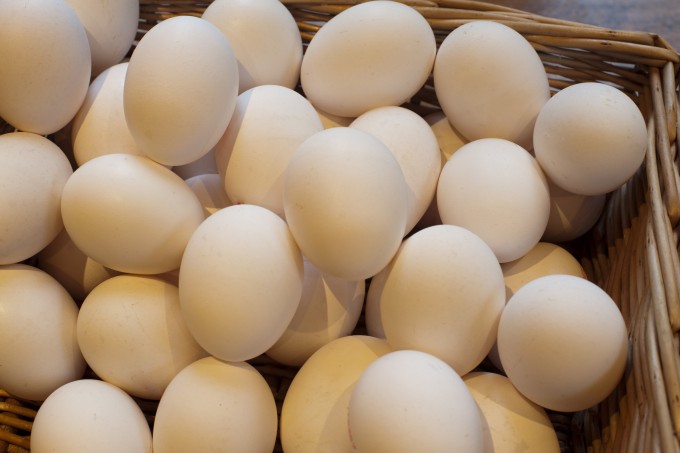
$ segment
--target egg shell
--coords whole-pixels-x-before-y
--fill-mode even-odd
[[[0,264],[11,264],[26,260],[47,246],[59,233],[63,228],[60,206],[63,189],[73,172],[71,165],[65,155],[54,143],[43,137],[36,134],[23,132],[11,132],[0,136],[0,212],[5,213],[0,218]]]
[[[144,415],[137,403],[121,389],[100,380],[82,379],[64,385],[53,392],[38,409],[31,431],[30,450],[36,453],[80,453],[96,451],[103,453],[125,452],[134,453],[151,453],[152,449],[151,429]]]
[[[92,65],[92,74],[93,78],[106,69],[121,62],[130,49],[136,37],[140,12],[139,0],[67,0],[78,16],[86,32],[90,50]]]
[[[206,217],[214,213],[220,209],[230,206],[233,204],[226,194],[221,178],[218,174],[202,174],[193,176],[186,180],[187,185],[191,188],[203,206]]]
[[[124,87],[124,110],[127,124],[136,142],[147,156],[165,165],[184,165],[198,159],[209,152],[223,134],[233,113],[238,93],[238,67],[230,43],[221,31],[212,23],[197,17],[182,15],[163,20],[146,33],[137,45],[130,59]]]
[[[364,370],[352,390],[349,406],[349,429],[355,451],[368,451],[412,452],[416,451],[443,452],[460,451],[480,453],[484,450],[482,416],[470,392],[459,375],[443,361],[427,353],[406,350],[390,352],[376,359]]]
[[[76,320],[78,308],[69,294],[59,283],[46,273],[34,267],[22,264],[0,265],[0,344],[11,346],[0,349],[0,387],[15,397],[42,402],[51,393],[62,385],[82,377],[85,370],[85,362],[79,349],[76,337]]]
[[[245,0],[218,0],[209,4],[201,17],[215,25],[225,34],[231,44],[238,63],[239,75],[239,94],[258,85],[278,85],[293,89],[298,83],[303,52],[302,40],[294,17],[282,3],[276,0],[260,0],[256,2]]]
[[[261,374],[246,362],[224,362],[210,356],[199,360],[183,369],[170,383],[159,403],[153,427],[153,452],[158,453],[187,451],[240,452],[265,452],[274,450],[278,424],[276,403],[271,389]]]
[[[351,123],[350,127],[370,133],[382,141],[394,155],[399,163],[408,187],[406,203],[408,211],[405,235],[410,232],[426,211],[434,196],[439,175],[442,167],[437,138],[427,122],[420,116],[414,112],[405,108],[396,106],[388,106],[373,109],[361,115]]]
[[[232,202],[254,204],[264,207],[284,217],[283,200],[284,173],[291,157],[301,143],[315,133],[323,130],[323,125],[315,109],[303,96],[289,88],[273,85],[266,85],[253,88],[239,95],[233,117],[227,129],[215,148],[215,157],[219,173],[222,177],[227,195]]]
[[[516,390],[508,378],[498,374],[487,372],[472,372],[463,376],[463,380],[478,405],[489,428],[492,441],[492,451],[499,452],[508,452],[517,451],[543,453],[559,453],[561,449],[555,429],[545,410],[541,407],[527,399]]]
[[[12,63],[0,65],[0,117],[19,130],[44,135],[55,132],[67,125],[76,113],[84,99],[90,82],[91,65],[90,50],[85,30],[73,8],[63,0],[1,0],[0,8],[0,61]]]
[[[532,148],[533,127],[540,110],[550,97],[548,78],[540,58],[529,42],[520,33],[505,25],[494,21],[476,20],[457,27],[444,39],[439,48],[433,70],[435,92],[443,111],[455,129],[470,141],[485,138],[499,138],[512,141],[528,149]]]
[[[336,339],[350,334],[356,326],[362,311],[365,293],[365,281],[346,281],[324,274],[305,258],[304,263],[304,279],[301,299],[293,318],[277,342],[267,351],[267,355],[280,363],[293,366],[300,366],[319,348]]]
[[[267,351],[280,338],[296,312],[302,294],[303,280],[303,260],[300,251],[284,221],[271,211],[255,205],[235,205],[223,209],[208,217],[192,235],[183,256],[179,276],[180,305],[187,325],[199,344],[211,354],[223,360],[238,361],[251,359]]]
[[[198,159],[187,164],[176,166],[172,166],[172,171],[181,177],[186,180],[194,176],[205,174],[218,174],[217,164],[215,157],[215,150],[214,147],[207,153]]]
[[[429,124],[436,137],[440,149],[443,166],[453,153],[469,141],[456,130],[455,130],[442,110],[429,114],[424,117],[425,121]]]
[[[542,241],[553,242],[567,242],[582,236],[586,233],[596,224],[604,209],[607,198],[605,194],[591,196],[574,194],[563,189],[548,180],[551,200],[550,214],[546,228],[542,237]]]
[[[425,83],[432,69],[436,52],[436,43],[432,29],[423,16],[412,8],[398,2],[378,0],[359,4],[350,7],[328,20],[314,36],[304,54],[301,67],[301,86],[308,99],[318,108],[331,114],[343,117],[355,117],[376,107],[402,104],[415,94]]]
[[[291,231],[303,254],[323,272],[342,279],[351,280],[367,279],[385,267],[399,247],[404,234],[407,216],[407,186],[398,161],[386,146],[373,135],[353,128],[339,127],[324,130],[313,135],[302,143],[291,158],[284,177],[284,213]]]
[[[380,317],[387,341],[394,350],[409,349],[423,351],[438,357],[462,375],[470,371],[482,362],[494,343],[498,324],[505,302],[505,291],[501,269],[492,251],[482,239],[464,228],[450,225],[440,225],[424,229],[406,239],[389,265],[381,273],[387,273],[381,291],[377,294]]]
[[[169,383],[180,370],[208,354],[196,342],[186,326],[180,309],[178,287],[157,277],[132,275],[119,275],[104,281],[90,292],[80,308],[77,321],[77,337],[80,348],[87,363],[100,378],[124,390],[131,395],[147,399],[158,400]]]
[[[391,350],[384,340],[362,335],[353,335],[334,340],[317,350],[302,366],[293,379],[286,394],[281,411],[280,428],[281,443],[284,451],[294,451],[300,453],[310,453],[320,451],[353,452],[348,431],[348,406],[352,390],[357,380],[368,365]]]
[[[76,170],[68,180],[62,193],[61,210],[65,228],[76,246],[92,259],[107,267],[121,272],[141,274],[157,274],[170,271],[178,268],[186,245],[194,231],[205,218],[202,204],[184,181],[170,170],[145,157],[125,154],[108,154],[92,159]]]
[[[501,263],[520,258],[539,242],[545,230],[550,212],[550,198],[547,180],[541,168],[531,154],[517,144],[503,139],[488,138],[473,141],[463,146],[450,157],[441,172],[437,190],[438,210],[443,223],[462,226],[481,237],[492,249]]]
[[[626,368],[628,353],[628,336],[626,324],[616,304],[603,289],[583,278],[569,275],[549,275],[531,281],[518,290],[508,302],[500,320],[497,339],[500,358],[507,376],[518,390],[531,401],[547,409],[564,412],[572,412],[584,410],[604,400],[617,386]]]
[[[605,83],[585,82],[572,85],[556,93],[541,110],[536,122],[534,133],[535,154],[538,161],[552,182],[567,191],[582,195],[600,195],[608,193],[619,187],[633,175],[643,162],[647,146],[647,130],[645,121],[637,105],[623,92]]]
[[[318,113],[324,127],[326,129],[334,127],[346,127],[350,125],[354,118],[341,117],[336,115],[333,115],[323,111],[316,108],[317,112]]]

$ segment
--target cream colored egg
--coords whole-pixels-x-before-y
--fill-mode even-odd
[[[469,141],[456,130],[452,126],[448,119],[442,111],[429,114],[424,117],[425,121],[429,124],[433,131],[439,145],[443,166],[453,153]]]
[[[469,140],[485,138],[500,138],[514,142],[531,150],[533,128],[539,111],[550,97],[548,79],[542,63],[537,53],[526,39],[512,28],[497,22],[479,20],[466,23],[453,30],[442,42],[438,51],[433,72],[435,92],[442,108],[453,127]]]
[[[368,336],[357,335],[340,338],[323,346],[310,357],[295,375],[286,394],[281,411],[280,426],[280,436],[283,450],[287,452],[309,453],[321,451],[331,451],[339,453],[349,453],[354,451],[348,432],[348,406],[352,390],[357,380],[368,365],[391,350],[385,341]]]
[[[404,235],[408,210],[406,202],[407,186],[398,161],[386,146],[371,134],[352,128],[339,127],[324,130],[315,134],[303,142],[293,156],[286,171],[284,185],[284,204],[285,216],[294,237],[304,255],[323,272],[342,279],[351,280],[367,279],[385,267],[397,250]]]
[[[181,178],[165,167],[145,157],[125,154],[110,154],[95,158],[78,168],[68,180],[64,189],[61,202],[63,219],[66,230],[76,246],[92,259],[109,268],[128,273],[157,274],[170,271],[178,268],[186,245],[194,231],[205,218],[202,205],[193,192]]]
[[[266,208],[283,217],[283,176],[291,156],[302,142],[315,133],[323,130],[323,126],[314,108],[303,96],[289,88],[273,85],[266,85],[256,87],[239,95],[233,117],[227,129],[215,148],[215,157],[219,172],[223,179],[226,192],[230,200],[235,203],[255,204]]]
[[[470,392],[459,375],[443,361],[427,353],[408,350],[388,353],[372,362],[363,372],[353,388],[349,404],[349,430],[356,451],[377,452],[413,452],[417,451],[440,452],[464,451],[482,453],[484,444],[482,416]]]
[[[302,40],[294,17],[282,3],[276,0],[259,0],[255,2],[244,0],[218,0],[209,4],[202,16],[206,20],[216,25],[225,35],[232,45],[239,66],[239,94],[255,86],[274,84],[293,89],[298,82],[303,52]]]
[[[407,238],[390,264],[382,272],[387,274],[377,302],[386,339],[393,349],[412,349],[427,352],[446,362],[461,375],[470,371],[482,362],[494,343],[499,320],[505,304],[505,291],[501,268],[489,246],[473,233],[463,228],[450,225],[440,225],[424,229]]]
[[[512,261],[521,257],[539,242],[546,227],[550,211],[550,198],[547,180],[537,162],[525,149],[507,140],[490,138],[477,140],[466,144],[453,154],[444,167],[440,175],[437,191],[438,210],[443,223],[458,225],[468,229],[482,238],[491,248],[500,262]]]
[[[432,69],[436,51],[436,44],[432,29],[423,16],[414,9],[398,2],[380,0],[354,5],[327,21],[312,39],[304,55],[301,68],[301,86],[308,99],[318,108],[331,114],[343,117],[356,117],[376,107],[402,104],[417,92],[425,83]]]
[[[51,394],[38,410],[31,430],[30,445],[31,451],[37,453],[83,453],[96,451],[103,453],[125,452],[134,453],[151,453],[152,449],[151,431],[143,412],[135,401],[121,389],[100,380],[84,379],[64,385]]]
[[[624,183],[637,171],[644,159],[647,145],[647,127],[639,108],[625,93],[607,84],[594,82],[583,82],[568,87],[555,94],[541,110],[536,122],[534,133],[534,141],[536,158],[552,182],[571,193],[583,195],[600,195],[613,191]]]
[[[207,154],[187,164],[172,167],[172,171],[179,175],[181,178],[186,180],[194,176],[205,174],[218,174],[217,164],[216,162],[214,148],[212,148]]]
[[[492,440],[494,452],[511,452],[516,451],[542,453],[559,453],[561,449],[555,429],[545,410],[541,407],[527,399],[516,390],[508,378],[498,374],[486,372],[473,372],[463,376],[463,380],[479,407],[488,425]]]
[[[366,297],[364,313],[364,320],[367,333],[372,336],[379,338],[386,338],[382,321],[381,308],[381,297],[389,272],[385,269],[372,277],[370,281]]]
[[[8,264],[20,262],[29,258],[47,246],[59,233],[63,228],[60,206],[64,186],[73,172],[71,165],[64,154],[54,143],[43,137],[36,134],[20,132],[12,132],[0,136],[0,210],[3,214],[0,219],[0,264]]]
[[[224,362],[212,357],[207,357],[187,366],[171,382],[160,401],[156,414],[153,431],[153,453],[184,452],[194,451],[199,452],[268,452],[273,450],[277,433],[277,409],[272,391],[262,375],[252,366],[244,362]]]
[[[336,127],[346,127],[350,125],[354,118],[341,117],[339,116],[330,114],[326,112],[322,111],[317,108],[317,112],[319,115],[323,125],[325,129]]]
[[[83,303],[78,314],[77,327],[78,343],[85,359],[97,376],[135,396],[147,399],[158,400],[169,383],[180,370],[208,354],[196,342],[187,328],[180,309],[178,287],[157,277],[132,275],[119,275],[105,281],[92,290]]]
[[[202,174],[188,178],[186,182],[203,205],[206,216],[214,213],[220,209],[233,205],[227,196],[221,179],[218,174]]]
[[[76,320],[78,308],[72,298],[60,284],[45,272],[28,265],[16,264],[0,266],[0,344],[6,345],[0,350],[0,387],[15,397],[29,400],[42,401],[58,387],[81,377],[85,370],[85,362],[77,344],[76,333]]]
[[[279,339],[267,352],[268,356],[281,363],[293,366],[300,366],[317,350],[326,344],[340,337],[350,335],[356,326],[362,311],[365,292],[365,281],[346,281],[322,273],[309,260],[304,260],[304,279],[301,299],[293,319]]]
[[[518,290],[508,302],[500,320],[497,338],[500,358],[507,376],[518,390],[531,401],[545,408],[558,411],[569,412],[584,410],[602,401],[615,389],[625,370],[628,354],[628,335],[624,320],[616,304],[606,292],[594,284],[582,278],[569,275],[549,275],[531,281]]]
[[[190,330],[200,345],[215,357],[230,361],[248,360],[266,352],[281,336],[292,319],[298,307],[303,288],[303,261],[301,253],[284,221],[271,211],[255,205],[235,205],[223,209],[208,217],[192,236],[185,250],[180,269],[179,279],[180,301],[184,317]]]
[[[105,267],[90,258],[79,249],[71,239],[64,228],[61,233],[37,255],[37,266],[57,280],[69,293],[77,301],[82,302],[92,289],[105,280],[119,274],[119,272]]]
[[[442,166],[437,138],[427,122],[420,116],[412,111],[402,107],[391,106],[373,109],[361,115],[351,123],[350,127],[370,133],[382,141],[391,151],[399,163],[405,178],[408,187],[406,203],[408,211],[405,235],[412,230],[415,225],[422,217],[433,199]]]
[[[130,49],[136,36],[140,12],[139,0],[67,0],[77,14],[87,34],[90,49],[92,65],[92,76],[95,77],[106,69],[121,62]]]
[[[55,132],[67,125],[75,115],[84,99],[90,82],[91,65],[90,50],[86,32],[72,7],[64,0],[1,0],[0,5],[0,59],[3,63],[0,67],[0,117],[19,130],[45,135]]]
[[[165,165],[184,165],[196,160],[209,152],[223,134],[233,113],[238,92],[238,66],[230,43],[218,28],[206,20],[191,16],[181,15],[160,22],[145,34],[136,47],[130,59],[124,87],[124,112],[129,129],[136,142],[147,156]]]
[[[604,209],[606,201],[606,194],[590,196],[574,194],[566,191],[548,180],[549,184],[551,204],[549,220],[541,240],[552,242],[566,242],[582,236],[596,224]]]
[[[128,63],[120,63],[105,70],[96,77],[90,85],[85,100],[73,120],[72,129],[72,142],[74,157],[79,166],[95,157],[106,154],[123,153],[142,155],[142,151],[133,138],[126,123],[123,105],[123,92]]]

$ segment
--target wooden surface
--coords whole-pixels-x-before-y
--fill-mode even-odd
[[[680,0],[511,0],[487,0],[491,3],[507,6],[550,17],[568,20],[616,29],[652,32],[657,34],[666,40],[676,51],[680,52]]]

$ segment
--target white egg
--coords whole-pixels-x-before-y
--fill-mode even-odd
[[[427,115],[424,118],[432,129],[438,142],[441,154],[442,162],[442,167],[450,157],[454,153],[461,147],[469,141],[456,130],[455,130],[446,116],[442,111],[438,111]]]
[[[405,235],[410,232],[426,211],[434,196],[439,176],[442,166],[437,138],[428,123],[420,116],[412,111],[402,107],[391,106],[373,109],[359,116],[349,126],[370,133],[382,141],[394,155],[400,165],[408,187],[406,203],[408,211]]]
[[[56,132],[68,124],[75,115],[84,99],[90,82],[91,65],[90,50],[86,32],[72,7],[64,0],[1,0],[0,5],[0,61],[6,62],[0,66],[0,117],[19,130],[44,135]]]
[[[61,209],[64,226],[76,246],[92,259],[107,267],[121,272],[144,274],[157,274],[170,271],[178,268],[186,245],[194,231],[205,218],[203,208],[196,196],[183,180],[170,170],[145,157],[125,154],[108,154],[92,159],[76,170],[66,183],[62,194]]]
[[[402,104],[417,92],[425,83],[434,63],[436,48],[435,38],[431,27],[422,15],[412,8],[398,2],[378,0],[354,5],[328,20],[315,35],[309,44],[303,57],[300,76],[302,89],[309,100],[318,108],[331,114],[343,117],[355,117],[376,107]]]
[[[516,388],[531,401],[547,409],[564,412],[573,412],[587,409],[601,402],[615,389],[625,370],[628,354],[628,335],[626,325],[617,305],[603,289],[583,278],[570,275],[548,275],[531,281],[518,290],[508,302],[500,320],[497,338],[500,358],[506,374]]]
[[[259,0],[255,2],[247,0],[216,0],[208,5],[201,17],[216,25],[230,41],[239,66],[239,94],[255,86],[274,84],[294,89],[298,81],[303,52],[302,40],[294,17],[282,3],[276,0]]]
[[[551,204],[549,220],[541,240],[549,242],[566,242],[577,238],[583,235],[595,225],[604,210],[606,199],[606,194],[590,196],[574,194],[566,191],[548,180],[549,184]]]
[[[276,438],[278,421],[276,403],[271,389],[261,374],[246,362],[224,362],[212,357],[198,360],[184,369],[170,382],[159,403],[153,429],[153,453],[186,452],[192,451],[201,452],[268,452],[273,450]]]
[[[550,211],[550,198],[547,180],[536,160],[526,150],[512,142],[503,139],[488,138],[473,141],[463,146],[450,157],[440,175],[437,191],[438,210],[443,223],[462,226],[481,237],[491,248],[500,262],[512,261],[522,256],[538,243],[546,227]]]
[[[280,436],[283,450],[287,452],[310,453],[321,451],[350,452],[354,451],[348,432],[348,406],[354,384],[368,365],[391,350],[385,341],[368,336],[357,335],[339,338],[327,344],[314,353],[299,370],[293,379],[286,394],[281,411],[280,426]]]
[[[533,128],[539,111],[550,97],[548,79],[540,58],[529,42],[519,33],[507,26],[497,22],[478,20],[469,22],[455,29],[444,39],[439,48],[433,70],[435,92],[443,111],[455,129],[469,140],[485,138],[500,138],[514,142],[531,150]]]
[[[151,430],[143,412],[135,401],[121,389],[100,380],[84,379],[66,384],[52,393],[39,408],[31,429],[30,446],[31,451],[37,453],[84,453],[96,451],[102,453],[151,453],[152,447]]]
[[[238,361],[251,359],[265,352],[279,339],[294,316],[302,294],[303,280],[303,261],[302,256],[285,222],[270,210],[254,205],[235,205],[220,210],[206,219],[191,237],[183,256],[179,276],[180,303],[187,325],[199,344],[211,354],[223,360]]]
[[[353,281],[342,280],[322,273],[312,263],[304,259],[304,279],[301,299],[293,319],[279,339],[267,352],[268,356],[281,363],[293,366],[300,366],[319,348],[336,339],[350,334],[356,326],[362,311],[365,292],[365,280]]]
[[[215,150],[214,147],[203,156],[189,163],[182,165],[172,167],[172,171],[179,175],[181,178],[186,180],[194,176],[206,174],[218,174],[217,164],[215,157]]]
[[[0,387],[16,397],[31,400],[42,401],[52,392],[62,385],[80,378],[85,370],[85,362],[77,344],[76,333],[76,319],[78,312],[78,307],[65,289],[47,273],[28,265],[15,264],[0,267],[0,344],[7,345],[0,350]]]
[[[54,240],[63,228],[60,204],[63,190],[73,171],[70,163],[64,154],[54,143],[43,137],[36,134],[21,132],[14,132],[0,135],[0,212],[4,213],[0,218],[0,264],[9,264],[21,262],[36,254]]]
[[[594,82],[585,82],[570,86],[556,93],[541,110],[536,122],[534,133],[534,142],[536,158],[552,182],[569,192],[582,195],[601,195],[615,190],[630,178],[643,162],[647,146],[647,130],[645,121],[637,105],[623,92],[607,84]]]
[[[318,113],[324,127],[326,129],[334,127],[346,127],[350,125],[354,118],[341,117],[336,115],[330,114],[316,108],[317,112]]]
[[[209,152],[223,134],[233,113],[238,92],[238,67],[229,41],[217,27],[206,20],[191,16],[181,15],[161,21],[145,34],[136,47],[130,59],[124,87],[124,112],[129,129],[136,142],[147,156],[165,165],[184,165],[196,160]]]
[[[355,451],[378,452],[413,452],[417,451],[440,452],[464,451],[470,453],[483,451],[483,424],[481,414],[470,392],[459,375],[444,362],[429,354],[417,351],[395,351],[377,358],[364,370],[352,390],[349,405],[349,429]]]
[[[186,180],[187,185],[189,186],[203,205],[206,216],[214,213],[220,209],[230,206],[233,204],[226,194],[222,180],[218,174],[202,174],[193,176]]]
[[[382,289],[376,297],[385,337],[392,348],[424,351],[444,361],[462,375],[474,369],[485,358],[495,341],[498,323],[505,304],[505,290],[501,268],[489,246],[478,237],[466,229],[450,225],[440,225],[424,229],[406,239],[392,261],[381,273],[385,273]]]
[[[373,135],[353,128],[337,127],[316,133],[302,143],[293,156],[286,171],[284,185],[284,212],[292,233],[305,256],[324,273],[346,280],[359,280],[368,278],[381,270],[397,251],[404,234],[407,215],[407,186],[399,164],[388,148]]]
[[[323,125],[315,109],[303,96],[289,88],[273,85],[266,85],[253,88],[239,95],[233,116],[227,129],[214,149],[218,170],[224,182],[224,187],[228,197],[234,203],[255,204],[266,208],[283,217],[283,176],[291,156],[302,142],[315,133],[323,130]]]

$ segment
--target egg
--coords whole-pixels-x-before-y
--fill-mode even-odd
[[[214,213],[220,209],[230,206],[233,204],[226,194],[221,178],[218,174],[201,174],[193,176],[186,180],[187,185],[189,186],[203,206],[206,216]]]
[[[206,174],[219,174],[215,157],[215,149],[214,147],[207,153],[198,159],[187,164],[176,166],[172,166],[172,171],[181,177],[186,180],[194,176]]]
[[[85,359],[97,376],[135,396],[147,399],[158,400],[169,383],[180,370],[208,354],[196,342],[186,326],[180,309],[178,287],[157,277],[132,275],[119,275],[106,280],[93,289],[84,301],[79,312],[76,326],[78,343]]]
[[[253,88],[239,95],[233,117],[224,134],[215,147],[215,158],[228,198],[235,203],[255,204],[266,208],[283,217],[283,176],[291,156],[302,142],[315,133],[323,130],[323,125],[315,109],[303,96],[289,88],[273,85],[265,85]]]
[[[0,117],[19,130],[44,135],[54,133],[68,124],[76,113],[85,98],[90,80],[91,66],[90,49],[85,29],[72,7],[64,0],[1,0],[0,5],[0,61],[13,63],[0,66]]]
[[[434,65],[433,74],[435,93],[443,111],[454,128],[470,141],[485,138],[499,138],[514,142],[527,149],[531,149],[533,129],[538,113],[550,97],[548,78],[540,58],[532,46],[520,33],[502,23],[484,20],[476,20],[461,25],[449,33],[440,45]]]
[[[121,62],[131,48],[136,36],[140,12],[139,0],[119,0],[115,1],[103,0],[67,0],[78,16],[87,34],[92,64],[92,78],[97,76],[106,69]]]
[[[215,357],[230,361],[245,361],[264,353],[279,339],[293,318],[300,301],[303,285],[303,260],[300,251],[284,221],[274,213],[262,207],[244,204],[227,207],[211,215],[196,229],[184,251],[179,274],[179,291],[182,313],[189,329],[200,345]]]
[[[348,452],[354,451],[348,432],[348,407],[352,390],[357,380],[368,365],[391,350],[384,340],[362,335],[354,335],[336,339],[323,346],[312,355],[298,371],[290,384],[283,402],[280,420],[280,437],[283,450],[287,452],[309,453],[321,451]]]
[[[437,139],[441,154],[442,167],[450,157],[454,153],[461,147],[469,141],[456,130],[455,130],[446,116],[443,111],[436,111],[425,116],[424,119],[429,124]]]
[[[38,409],[31,431],[30,450],[36,453],[82,453],[95,451],[103,453],[125,452],[134,453],[151,453],[152,447],[151,430],[142,410],[130,396],[115,386],[99,380],[83,379],[63,385],[52,393]]]
[[[78,167],[95,157],[106,154],[123,153],[143,155],[141,148],[137,145],[129,130],[125,118],[123,103],[124,84],[128,66],[128,62],[115,65],[106,69],[97,76],[89,86],[85,100],[75,116],[72,124],[71,135],[74,157]]]
[[[280,338],[266,353],[271,358],[286,365],[300,366],[318,349],[333,340],[351,334],[357,324],[362,311],[365,293],[365,281],[346,281],[324,274],[305,258],[304,263],[304,277],[302,295],[297,309],[293,318]]]
[[[124,154],[108,154],[92,159],[77,169],[64,185],[61,201],[61,211],[65,229],[78,248],[89,257],[106,267],[125,273],[156,274],[167,272],[178,268],[186,245],[194,231],[205,218],[202,204],[184,181],[170,170],[143,156]]]
[[[298,82],[303,52],[303,45],[295,19],[285,6],[277,0],[260,0],[256,2],[245,0],[218,0],[209,4],[203,13],[202,18],[214,24],[225,34],[232,46],[239,67],[239,94],[258,85],[278,85],[293,89]]]
[[[349,430],[354,449],[358,451],[412,452],[417,451],[440,452],[464,451],[482,453],[484,444],[482,416],[470,392],[459,375],[445,363],[432,355],[418,351],[393,351],[378,358],[365,368],[352,390],[349,405]]]
[[[566,191],[576,194],[594,196],[608,193],[619,187],[633,175],[644,161],[647,145],[647,130],[645,121],[637,105],[623,92],[605,83],[593,82],[585,82],[572,85],[558,92],[545,104],[537,118],[534,133],[535,154],[538,161],[551,181]]]
[[[568,275],[548,275],[531,281],[518,290],[508,302],[502,314],[498,330],[498,346],[501,362],[510,381],[524,396],[544,408],[564,412],[574,412],[587,409],[604,400],[617,386],[625,370],[628,356],[628,331],[622,315],[616,304],[604,290],[584,278]]]
[[[350,125],[354,118],[341,117],[336,115],[330,114],[319,109],[315,107],[325,129],[335,127],[346,127]]]
[[[197,451],[205,452],[209,451],[220,452],[232,451],[245,452],[264,452],[273,450],[278,426],[276,402],[269,386],[261,374],[246,362],[224,362],[212,357],[206,357],[186,366],[170,383],[159,402],[153,429],[153,453]]]
[[[462,375],[477,367],[487,355],[495,340],[498,323],[505,304],[505,292],[501,268],[489,246],[480,238],[464,228],[450,225],[440,225],[427,228],[416,233],[405,240],[392,261],[381,273],[386,274],[380,291],[375,297],[386,339],[394,350],[409,349],[423,351],[438,357]]]
[[[60,148],[47,139],[36,134],[23,132],[11,132],[0,136],[0,209],[5,215],[0,216],[0,264],[9,264],[21,262],[36,254],[54,240],[63,228],[60,206],[63,190],[73,171],[70,163]]]
[[[463,376],[463,380],[478,405],[489,428],[492,441],[492,451],[499,452],[510,452],[515,451],[545,453],[559,453],[561,449],[555,429],[549,417],[544,409],[526,398],[517,391],[507,377],[498,374],[487,372],[472,372]]]
[[[427,122],[420,116],[412,111],[395,105],[373,109],[361,115],[352,122],[349,127],[358,129],[370,133],[382,141],[394,155],[399,163],[405,178],[408,188],[406,201],[408,210],[405,234],[411,231],[424,214],[433,199],[436,189],[438,178],[442,167],[437,138]]]
[[[7,346],[0,349],[0,387],[15,397],[29,400],[42,401],[62,385],[81,378],[85,370],[85,362],[79,349],[76,337],[76,322],[78,308],[68,292],[50,275],[34,267],[22,264],[0,265],[0,344]]]
[[[408,210],[406,202],[407,186],[399,163],[387,147],[373,135],[353,128],[337,127],[317,132],[302,143],[291,158],[284,176],[284,213],[291,231],[303,254],[324,273],[346,280],[361,280],[376,274],[388,263],[399,247],[405,231]]]
[[[443,223],[462,226],[481,237],[491,248],[501,263],[515,260],[524,255],[540,241],[547,224],[550,212],[550,197],[547,179],[538,163],[526,150],[514,143],[504,139],[488,138],[473,141],[461,147],[448,160],[441,172],[437,189],[437,207]]]
[[[130,59],[125,81],[123,101],[126,121],[133,137],[145,155],[160,163],[171,166],[188,164],[209,152],[223,134],[233,113],[238,93],[238,66],[231,45],[220,29],[206,20],[191,16],[181,15],[161,21],[146,33],[137,45]]]
[[[548,180],[549,184],[551,205],[548,223],[542,237],[542,241],[553,242],[566,242],[580,237],[590,230],[597,222],[603,212],[607,198],[605,194],[589,196],[570,193]]]
[[[432,29],[423,16],[412,8],[397,2],[380,0],[353,5],[328,20],[314,36],[304,54],[301,66],[301,86],[307,98],[318,108],[325,112],[342,117],[356,117],[376,107],[402,104],[416,93],[425,83],[432,69],[436,52],[436,43]]]

